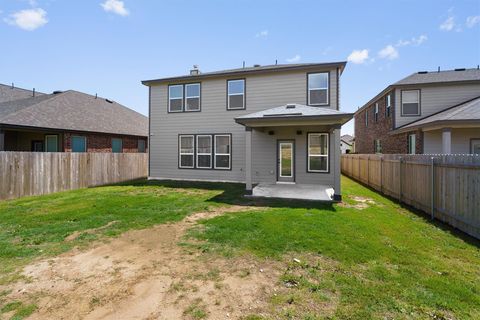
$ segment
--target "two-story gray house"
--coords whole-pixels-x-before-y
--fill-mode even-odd
[[[438,154],[480,154],[480,68],[469,69],[461,68],[453,70],[422,71],[414,73],[405,78],[390,85],[369,101],[355,113],[355,152],[361,153]]]
[[[345,68],[346,62],[322,63],[258,66],[204,73],[195,68],[188,75],[143,81],[143,85],[149,86],[150,146],[149,178],[157,179],[238,182],[245,183],[247,195],[327,200],[341,200],[340,177],[340,126],[352,118],[352,114],[339,111],[339,95],[340,77]]]

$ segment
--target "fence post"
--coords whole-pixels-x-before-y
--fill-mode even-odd
[[[383,195],[383,156],[381,156],[380,159],[380,191]]]
[[[434,166],[435,164],[434,157],[431,157],[431,219],[434,220],[434,211],[435,201],[434,197],[435,191],[435,183]]]
[[[400,157],[399,160],[399,201],[402,202],[402,167],[403,157]]]
[[[370,156],[367,156],[367,185],[370,186],[370,181],[369,176],[370,170],[369,168]]]

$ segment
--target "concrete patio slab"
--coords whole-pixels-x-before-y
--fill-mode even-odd
[[[269,184],[261,183],[254,187],[251,195],[254,197],[282,198],[291,199],[322,201],[333,201],[334,189],[328,186],[308,184]]]

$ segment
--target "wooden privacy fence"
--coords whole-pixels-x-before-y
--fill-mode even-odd
[[[382,193],[430,214],[432,218],[436,218],[453,226],[475,237],[480,239],[480,155],[381,155],[353,154],[351,155],[342,155],[341,164],[342,173],[356,180],[365,184]]]
[[[28,152],[0,152],[0,200],[18,198],[24,196],[48,194],[60,191],[70,190],[114,183],[131,180],[147,176],[148,160],[148,155],[144,153],[50,153]]]

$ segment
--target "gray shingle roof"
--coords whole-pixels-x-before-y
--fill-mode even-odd
[[[21,99],[30,98],[34,95],[33,94],[32,90],[30,90],[19,88],[13,87],[9,85],[0,84],[0,103],[10,101]],[[35,93],[36,96],[44,95],[44,93],[38,92]]]
[[[343,116],[351,118],[352,114],[343,112],[328,108],[324,107],[317,107],[309,106],[298,104],[288,104],[281,106],[272,108],[249,114],[237,117],[235,119],[240,121],[242,120],[282,118],[294,119],[294,118],[317,117],[343,117]]]
[[[162,78],[142,81],[143,85],[148,85],[152,83],[156,83],[174,81],[197,79],[220,76],[227,75],[235,75],[247,73],[258,73],[276,71],[284,71],[300,69],[336,67],[339,67],[341,72],[342,72],[346,64],[345,60],[340,62],[316,63],[283,64],[268,65],[253,67],[249,67],[232,69],[210,72],[201,73],[197,75],[186,75],[171,77]]]
[[[396,85],[421,84],[428,83],[458,82],[459,81],[476,81],[480,80],[480,70],[476,68],[460,70],[459,71],[451,70],[436,72],[436,71],[424,73],[415,73],[393,84]]]
[[[431,124],[440,122],[451,121],[471,121],[480,120],[480,96],[476,98],[450,108],[427,117],[404,126],[398,129],[404,129],[418,127],[422,127]]]
[[[78,131],[82,131],[129,135],[142,136],[148,136],[148,118],[122,105],[115,102],[110,103],[101,97],[96,98],[90,95],[76,91],[70,90],[62,93],[37,96],[33,98],[24,99],[0,103],[0,124]]]
[[[344,141],[350,144],[351,144],[354,139],[354,137],[348,134],[344,134],[346,135],[342,135],[341,138]]]

